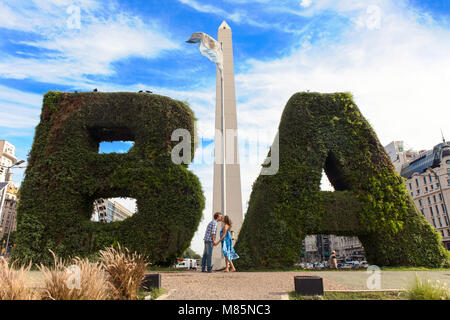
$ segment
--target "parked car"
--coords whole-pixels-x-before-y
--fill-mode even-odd
[[[181,261],[179,261],[179,263],[175,265],[175,268],[187,269],[192,270],[196,270],[197,268],[197,263],[196,259],[192,259],[186,258]]]
[[[348,270],[353,268],[352,267],[350,264],[349,264],[345,263],[341,265],[340,269]]]
[[[366,268],[370,265],[366,262],[368,261],[361,261],[359,267],[362,268]]]

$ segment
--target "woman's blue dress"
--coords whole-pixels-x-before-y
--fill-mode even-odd
[[[222,241],[222,252],[227,259],[229,261],[240,258],[239,257],[233,247],[231,234],[229,230],[227,230],[227,234],[226,235]],[[223,235],[223,228],[220,233],[220,237],[224,236]]]

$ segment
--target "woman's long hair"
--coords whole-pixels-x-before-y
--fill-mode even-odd
[[[229,228],[230,230],[232,226],[232,222],[228,215],[227,215],[223,218],[223,222],[230,227]]]

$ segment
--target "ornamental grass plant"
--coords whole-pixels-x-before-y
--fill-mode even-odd
[[[105,300],[111,297],[112,288],[110,284],[107,280],[106,274],[100,262],[91,262],[87,259],[82,259],[78,257],[73,259],[71,264],[66,263],[63,259],[59,258],[52,252],[54,263],[51,269],[41,264],[38,269],[42,272],[44,280],[44,287],[41,294],[41,300]]]
[[[438,280],[434,281],[421,279],[416,275],[415,280],[411,288],[407,292],[408,298],[411,300],[450,300],[450,289],[448,288],[446,283],[442,283]]]
[[[27,266],[22,265],[19,270],[15,270],[15,261],[9,264],[7,260],[0,256],[0,300],[30,300],[38,298],[26,284],[26,275],[29,271],[31,267],[31,263]]]
[[[144,277],[146,270],[149,265],[145,260],[143,255],[137,254],[136,252],[132,253],[126,248],[122,248],[119,244],[117,248],[109,247],[100,251],[100,260],[107,275],[107,279],[110,283],[112,287],[112,291],[113,299],[122,300],[133,300],[138,299],[138,291]]]

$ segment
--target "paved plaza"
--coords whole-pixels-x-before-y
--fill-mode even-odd
[[[192,299],[207,300],[251,299],[276,300],[286,298],[287,293],[294,290],[294,276],[303,275],[311,275],[323,277],[325,290],[368,290],[366,283],[370,274],[365,271],[328,271],[306,272],[247,272],[225,273],[221,272],[207,273],[186,271],[182,272],[161,272],[162,286],[168,293],[163,299],[178,300]],[[434,281],[438,280],[442,283],[450,284],[450,270],[444,271],[381,271],[381,290],[396,289],[407,289],[414,280],[416,272],[419,278]],[[39,271],[30,271],[28,278],[31,287],[42,287],[42,276]]]

